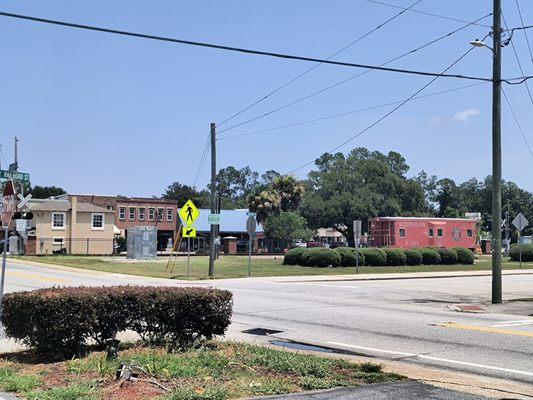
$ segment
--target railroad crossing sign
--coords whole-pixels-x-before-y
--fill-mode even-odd
[[[180,215],[185,225],[188,226],[192,225],[193,222],[199,217],[200,213],[198,209],[193,202],[189,199],[181,209],[180,211]]]
[[[25,182],[29,182],[30,180],[30,174],[28,173],[19,172],[6,170],[0,170],[0,178],[5,179],[11,179]]]
[[[185,238],[195,238],[197,233],[196,228],[192,227],[183,227],[182,230],[182,237]]]
[[[512,222],[512,223],[518,230],[520,232],[527,226],[529,222],[525,216],[521,213],[519,213],[514,219]]]
[[[10,180],[5,183],[2,200],[1,217],[2,226],[6,228],[10,225],[12,217],[16,207],[16,194],[14,185],[13,180]]]
[[[29,208],[29,201],[32,197],[32,195],[31,193],[24,197],[22,194],[18,194],[17,196],[19,199],[20,200],[18,204],[17,205],[17,209],[21,210],[24,208]]]

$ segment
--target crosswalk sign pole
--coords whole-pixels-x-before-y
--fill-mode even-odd
[[[187,240],[187,275],[189,279],[190,277],[191,272],[190,265],[190,237],[188,237]]]

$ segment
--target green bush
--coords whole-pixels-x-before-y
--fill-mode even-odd
[[[348,247],[338,247],[334,250],[340,254],[341,258],[341,266],[346,267],[352,267],[356,265],[356,249]],[[359,266],[364,265],[365,261],[364,256],[359,250],[358,255]]]
[[[522,250],[522,261],[527,262],[533,261],[533,244],[526,244],[520,245],[516,244],[511,247],[510,252],[510,259],[513,261],[519,261],[519,257],[520,249]]]
[[[386,264],[389,266],[402,266],[406,264],[406,256],[404,250],[399,248],[384,248],[383,251],[385,252],[386,256]]]
[[[361,251],[365,259],[365,265],[370,266],[382,266],[386,265],[387,261],[387,256],[385,252],[381,249],[377,248],[362,248]]]
[[[300,265],[301,263],[301,258],[303,254],[307,249],[303,247],[297,247],[287,251],[284,257],[283,264],[286,265]]]
[[[412,266],[421,265],[423,261],[423,257],[421,252],[419,250],[415,249],[407,249],[405,250],[406,260],[406,265]]]
[[[6,336],[18,340],[41,353],[64,357],[68,357],[82,353],[88,338],[95,338],[100,344],[109,338],[113,338],[117,332],[130,329],[136,332],[145,340],[155,343],[165,342],[172,348],[185,346],[196,340],[209,339],[216,335],[223,334],[229,325],[232,312],[232,294],[224,290],[199,288],[116,286],[94,288],[84,287],[40,289],[35,291],[17,292],[5,295],[1,321],[5,329]]]
[[[440,264],[441,262],[441,257],[438,251],[437,251],[433,249],[426,248],[422,248],[418,250],[421,252],[423,259],[423,264],[426,265],[433,265]]]
[[[437,251],[439,252],[441,259],[441,264],[446,265],[452,265],[457,264],[458,260],[458,256],[457,252],[453,249],[447,248],[438,248]]]
[[[341,262],[341,258],[340,254],[336,251],[331,249],[325,248],[312,248],[306,250],[303,254],[301,258],[302,265],[306,266],[315,267],[336,267],[340,266]]]
[[[475,257],[474,259],[474,254],[470,249],[463,247],[456,247],[454,249],[457,254],[458,258],[457,262],[460,264],[464,264],[473,265],[474,263]]]

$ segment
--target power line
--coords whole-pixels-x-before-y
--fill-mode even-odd
[[[307,124],[337,118],[362,112],[377,109],[396,104],[402,103],[403,100],[400,100],[363,108],[357,109],[351,111],[329,115],[307,120],[279,126],[232,135],[220,138],[217,140],[223,140],[240,137],[260,134]],[[486,84],[485,82],[481,82],[455,88],[449,89],[415,97],[411,100],[416,100],[435,96],[465,89]]]
[[[431,13],[413,9],[408,10],[411,12],[420,14],[448,20],[456,22],[463,22],[461,23],[467,22],[467,21],[457,18]],[[372,0],[363,0],[372,3],[390,7],[399,9],[403,9],[404,7],[388,3],[382,1]],[[489,25],[482,24],[476,23],[475,25],[481,26],[487,28],[491,28],[491,26]]]
[[[219,127],[245,112],[293,83],[310,72],[319,67],[323,63],[319,63],[305,70],[301,73],[260,98],[222,121],[218,126]],[[329,60],[351,47],[363,39],[367,37],[387,24],[397,18],[422,1],[423,0],[417,0],[410,6],[389,18],[377,26],[351,42],[339,50],[330,55],[326,60]]]
[[[518,0],[515,0],[516,5],[517,7],[523,30],[530,56],[530,59],[533,64],[533,54],[529,40],[526,29],[523,17],[520,6]]]
[[[228,51],[277,58],[310,62],[347,67],[379,70],[382,71],[433,77],[441,77],[492,82],[491,78],[478,77],[459,74],[449,74],[385,67],[356,63],[328,60],[319,58],[302,56],[243,48],[215,44],[204,42],[193,41],[126,31],[67,22],[4,12],[0,12],[0,16],[25,20],[79,29],[132,37],[154,40],[193,46],[209,48]],[[533,76],[510,79],[501,82],[511,83],[508,81],[519,79],[528,79],[533,78]]]
[[[533,151],[529,143],[520,123],[514,110],[510,102],[506,93],[502,87],[502,93],[507,104],[514,118],[516,124],[528,149],[530,154],[533,159]]]
[[[196,188],[197,184],[198,184],[204,169],[208,151],[210,139],[210,134],[208,134],[207,137],[202,153],[195,177],[193,185],[193,188]]]
[[[371,129],[377,125],[406,104],[414,98],[420,93],[437,80],[440,76],[434,76],[429,82],[424,85],[410,96],[404,100],[398,105],[389,111],[373,122],[365,128],[335,147],[326,152],[330,154],[335,151],[341,148],[347,144]],[[471,47],[462,55],[445,69],[443,70],[443,74],[449,70],[458,63],[472,51],[475,47]],[[316,161],[312,160],[313,161],[308,162],[289,172],[285,175],[291,174],[312,164]]]
[[[355,79],[372,71],[372,69],[368,69],[364,71],[340,81],[311,93],[303,97],[299,98],[265,113],[256,116],[222,130],[218,131],[217,136],[225,132],[250,123],[271,115],[320,94],[347,83]],[[492,12],[472,22],[469,22],[465,25],[444,35],[438,37],[417,47],[385,62],[379,65],[381,67],[389,64],[414,53],[442,40],[472,25],[476,22],[484,19],[492,15]]]

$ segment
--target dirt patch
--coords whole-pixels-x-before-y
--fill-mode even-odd
[[[104,389],[104,394],[103,398],[107,400],[145,400],[152,399],[167,393],[167,392],[154,384],[146,381],[123,381],[109,386]]]

